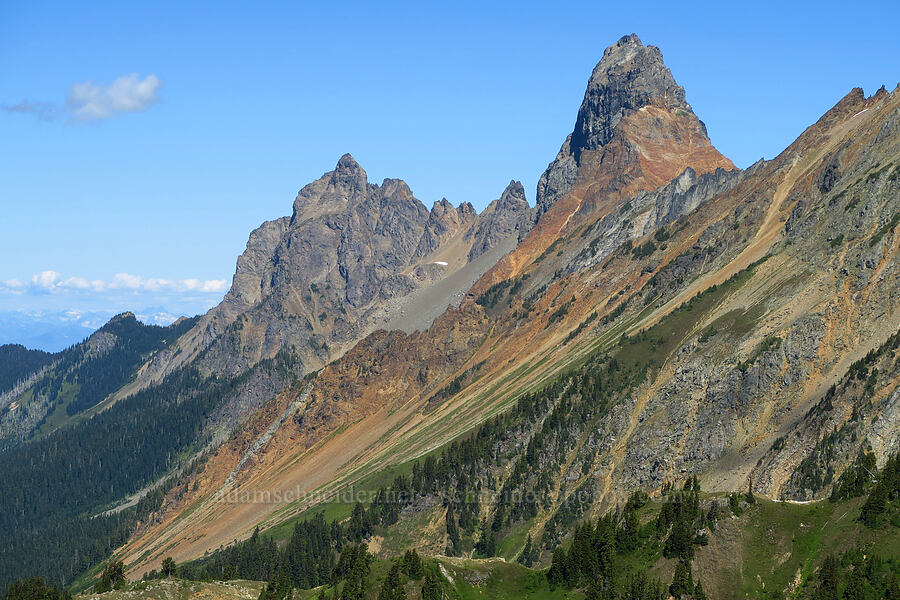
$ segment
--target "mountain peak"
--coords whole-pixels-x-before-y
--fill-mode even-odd
[[[345,210],[350,198],[365,194],[368,183],[366,172],[349,153],[342,155],[333,170],[325,173],[322,177],[301,189],[294,202],[292,219],[292,223],[311,209],[315,215],[325,212],[341,212]]]
[[[695,153],[700,161],[711,160],[712,171],[717,166],[734,166],[710,146],[704,124],[698,119],[685,99],[684,89],[678,85],[664,62],[661,51],[656,46],[645,46],[635,33],[623,37],[607,48],[591,73],[572,133],[567,137],[556,157],[542,175],[538,183],[535,215],[537,220],[560,198],[569,193],[586,163],[597,163],[599,158],[586,159],[583,155],[600,152],[616,139],[625,144],[643,148],[639,153],[647,159],[640,139],[649,140],[656,148],[664,140],[670,150],[657,153],[653,162],[668,161],[667,155]],[[643,121],[642,125],[620,126],[623,121]],[[685,165],[683,158],[672,163],[681,171]],[[668,112],[667,117],[658,111]]]
[[[639,51],[645,47],[641,40],[636,34],[633,33],[622,37],[614,44],[606,48],[603,55],[602,60],[617,54],[625,54],[629,53],[633,54]]]
[[[511,180],[500,197],[500,204],[512,204],[523,205],[527,210],[528,206],[524,188],[521,182],[516,180]]]
[[[367,181],[367,174],[360,164],[355,160],[351,154],[347,153],[340,158],[331,174],[333,180],[337,183],[354,184],[361,189],[364,188]]]
[[[665,65],[661,51],[656,46],[644,46],[635,33],[624,37],[605,50],[602,58],[592,72],[577,118],[571,141],[571,148],[577,160],[583,150],[595,149],[606,145],[612,137],[614,128],[626,114],[651,105],[672,109],[679,108],[690,112],[690,106],[685,102],[684,89],[676,83],[670,71]]]
[[[346,171],[355,172],[363,169],[350,153],[346,153],[341,156],[336,166],[335,171],[339,172]]]
[[[479,222],[472,233],[474,241],[468,257],[470,261],[475,259],[500,243],[514,235],[523,235],[530,227],[532,220],[532,210],[527,201],[524,188],[519,181],[511,180],[499,198],[491,202],[480,215]]]

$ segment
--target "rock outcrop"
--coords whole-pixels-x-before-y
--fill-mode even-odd
[[[511,236],[524,236],[530,228],[531,210],[527,202],[524,189],[521,183],[517,181],[511,181],[499,199],[492,201],[480,216],[478,223],[470,231],[472,245],[469,254],[469,260],[473,260],[487,252]]]
[[[457,208],[444,198],[434,204],[431,211],[415,253],[415,258],[424,258],[438,251],[462,231],[469,230],[478,216],[471,203],[462,203]]]

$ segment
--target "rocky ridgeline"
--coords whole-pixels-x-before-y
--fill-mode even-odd
[[[469,270],[475,273],[459,281],[473,280],[494,263],[474,260],[524,234],[533,223],[522,185],[515,181],[479,215],[468,201],[456,207],[443,198],[429,212],[402,180],[387,179],[380,185],[370,183],[363,168],[348,154],[340,158],[335,169],[301,189],[294,202],[293,215],[264,223],[251,234],[245,251],[238,259],[233,284],[222,303],[213,309],[173,347],[147,364],[138,381],[149,383],[194,360],[204,372],[237,375],[258,362],[284,350],[299,359],[301,372],[316,369],[337,357],[376,328],[387,323],[403,325],[405,299],[414,291],[421,291],[459,271]],[[465,291],[453,289],[432,301],[443,306],[430,312],[437,314]]]

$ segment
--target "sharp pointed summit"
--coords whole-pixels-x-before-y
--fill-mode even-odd
[[[678,109],[689,111],[690,107],[685,101],[684,89],[676,83],[669,69],[665,66],[661,51],[656,46],[644,46],[635,33],[622,38],[615,44],[606,49],[602,58],[592,72],[572,135],[571,147],[577,161],[582,151],[602,147],[610,141],[615,127],[626,114],[651,105],[673,110]]]
[[[719,154],[708,140],[705,126],[695,115],[685,99],[685,93],[665,64],[660,49],[654,46],[645,46],[635,33],[623,37],[606,49],[589,78],[583,100],[578,111],[573,131],[566,139],[557,156],[540,178],[537,189],[536,218],[540,217],[559,199],[571,191],[584,167],[591,171],[600,163],[604,149],[616,145],[617,138],[638,153],[631,153],[634,159],[643,155],[648,162],[668,160],[668,151],[653,153],[665,146],[684,157],[679,163],[680,169],[694,161],[699,161],[698,171],[713,170],[718,167],[733,168],[731,162]],[[663,178],[653,177],[652,188],[678,175],[665,167]],[[645,123],[635,114],[655,109],[652,119]],[[621,163],[628,153],[612,152],[611,158]],[[652,173],[660,169],[653,167],[644,171]],[[690,140],[690,144],[682,143],[681,139]],[[624,173],[628,165],[622,165]]]

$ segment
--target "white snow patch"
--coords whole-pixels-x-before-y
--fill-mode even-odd
[[[859,115],[867,111],[869,109],[867,108],[859,112],[854,115],[850,118],[854,118],[854,117]]]
[[[433,264],[435,264],[443,266],[447,266],[448,264],[448,262],[442,261],[434,261]]]
[[[797,505],[805,505],[817,503],[822,500],[808,500],[804,501],[796,500],[790,500],[771,499],[775,502]]]

